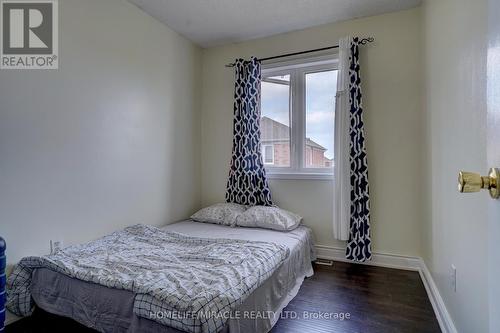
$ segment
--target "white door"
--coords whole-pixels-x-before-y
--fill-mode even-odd
[[[489,7],[488,47],[487,110],[487,151],[488,163],[490,167],[500,168],[500,0],[489,0]],[[489,287],[489,310],[490,332],[500,332],[500,199],[498,200],[490,200],[488,208],[489,218],[489,249],[488,253]]]

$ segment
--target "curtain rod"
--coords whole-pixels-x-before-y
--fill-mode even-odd
[[[336,45],[327,47],[320,48],[307,50],[298,52],[283,54],[264,58],[256,59],[260,62],[270,60],[286,57],[304,54],[322,51],[332,49],[338,48],[339,46],[340,45]],[[364,38],[359,41],[360,45],[365,45],[366,43],[370,43],[374,41],[374,37],[367,37],[369,38]],[[225,67],[234,67],[236,63],[230,63],[225,65]]]

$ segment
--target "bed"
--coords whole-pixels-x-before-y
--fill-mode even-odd
[[[313,274],[311,261],[316,260],[311,229],[301,225],[293,231],[285,232],[256,228],[242,228],[195,222],[188,220],[164,226],[163,230],[190,236],[216,239],[220,238],[247,241],[269,242],[285,247],[289,250],[287,256],[267,279],[247,296],[242,301],[227,318],[220,332],[240,333],[261,332],[268,332],[278,320],[280,312],[296,295],[304,279]],[[31,285],[31,296],[37,306],[48,312],[71,318],[87,326],[102,332],[181,332],[182,331],[138,315],[133,311],[135,298],[134,292],[128,290],[112,288],[74,278],[47,268],[41,268],[33,270]]]

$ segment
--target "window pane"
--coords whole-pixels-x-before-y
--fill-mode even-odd
[[[264,163],[267,164],[274,164],[274,149],[273,145],[264,145],[263,147],[262,145]]]
[[[304,164],[306,168],[329,168],[333,167],[334,130],[334,122],[335,100],[337,81],[337,70],[330,70],[321,72],[309,73],[305,74],[306,94],[306,138],[304,148]]]
[[[270,166],[279,167],[290,167],[290,75],[283,75],[264,78],[261,84],[261,139],[264,162]]]

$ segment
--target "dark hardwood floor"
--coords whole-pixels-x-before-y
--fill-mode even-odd
[[[335,262],[333,267],[315,265],[315,275],[304,282],[299,293],[283,312],[283,316],[297,316],[297,318],[282,318],[273,329],[272,333],[322,333],[379,332],[383,333],[396,332],[440,332],[439,326],[421,280],[417,272]],[[61,332],[84,333],[96,332],[84,327],[69,319],[52,315],[37,309],[34,315],[7,326],[6,333],[20,332],[25,333]]]
[[[335,262],[333,267],[315,265],[315,275],[311,278],[305,280],[299,293],[284,311],[294,311],[299,314],[320,311],[330,313],[349,313],[351,318],[342,320],[337,319],[281,319],[273,329],[272,333],[297,333],[306,332],[323,333],[378,332],[382,333],[397,332],[420,332],[424,333],[441,332],[437,320],[418,272],[393,269],[364,265]]]

